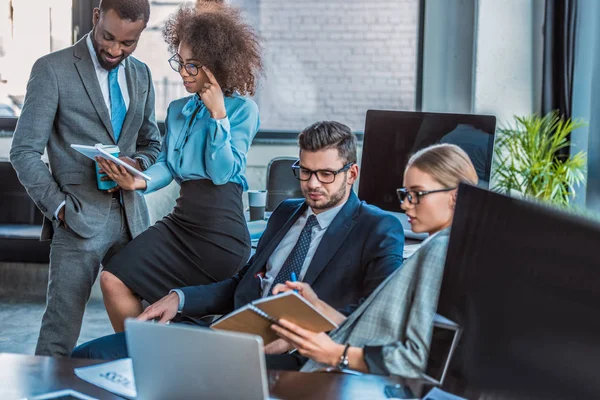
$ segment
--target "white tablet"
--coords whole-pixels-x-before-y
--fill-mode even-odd
[[[123,167],[132,174],[137,176],[147,181],[151,181],[151,177],[138,170],[130,165],[109,153],[102,148],[101,145],[91,146],[83,145],[71,144],[71,148],[72,148],[89,158],[95,161],[95,157],[101,157],[105,159],[109,160]]]

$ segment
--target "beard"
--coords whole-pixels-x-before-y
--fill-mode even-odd
[[[326,196],[325,192],[317,191],[302,190],[306,201],[309,206],[314,210],[325,210],[330,209],[338,205],[343,201],[346,196],[347,192],[347,175],[348,174],[344,173],[344,180],[339,190],[334,193],[330,195],[328,199],[321,203],[311,200],[308,194],[311,193],[319,193]]]
[[[91,39],[94,50],[98,61],[101,67],[109,71],[113,70],[113,69],[117,68],[120,63],[125,58],[123,55],[117,63],[112,64],[107,62],[102,56],[102,52],[99,48],[98,44],[95,39],[95,29],[93,29],[92,32]]]

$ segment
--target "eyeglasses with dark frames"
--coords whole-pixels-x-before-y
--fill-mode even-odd
[[[413,191],[406,188],[400,188],[396,189],[397,196],[401,204],[406,200],[411,204],[416,205],[420,203],[420,198],[426,195],[434,193],[451,191],[456,189],[458,187],[447,188],[434,190],[424,191]]]
[[[185,64],[180,61],[178,54],[174,54],[168,61],[172,69],[176,72],[180,72],[184,67],[189,75],[194,76],[198,75],[199,71],[203,66],[196,65],[191,63]]]
[[[318,181],[325,184],[333,183],[335,180],[337,175],[348,170],[354,163],[354,162],[349,163],[345,165],[340,169],[336,171],[328,170],[316,170],[314,171],[300,166],[300,160],[297,160],[291,167],[296,178],[301,181],[309,181],[314,173]]]

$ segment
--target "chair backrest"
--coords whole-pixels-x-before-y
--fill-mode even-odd
[[[17,175],[10,162],[6,161],[0,161],[0,180],[2,188],[0,191],[0,203],[3,207],[0,207],[0,224],[20,224],[41,225],[43,221],[43,216],[29,196],[24,188],[18,180]]]
[[[272,211],[284,200],[292,198],[301,198],[303,197],[299,182],[294,175],[291,167],[297,160],[297,158],[291,157],[277,157],[270,161],[267,168],[267,185],[266,189],[268,190],[267,196],[266,211]]]

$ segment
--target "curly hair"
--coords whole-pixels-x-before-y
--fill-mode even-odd
[[[257,35],[251,26],[245,23],[239,10],[220,1],[203,0],[194,5],[184,5],[174,14],[169,17],[162,32],[163,36],[169,47],[169,51],[175,54],[181,42],[185,42],[190,47],[194,57],[199,59],[214,75],[226,96],[230,96],[236,93],[243,95],[251,95],[255,94],[258,78],[263,73],[262,54],[262,49]]]

